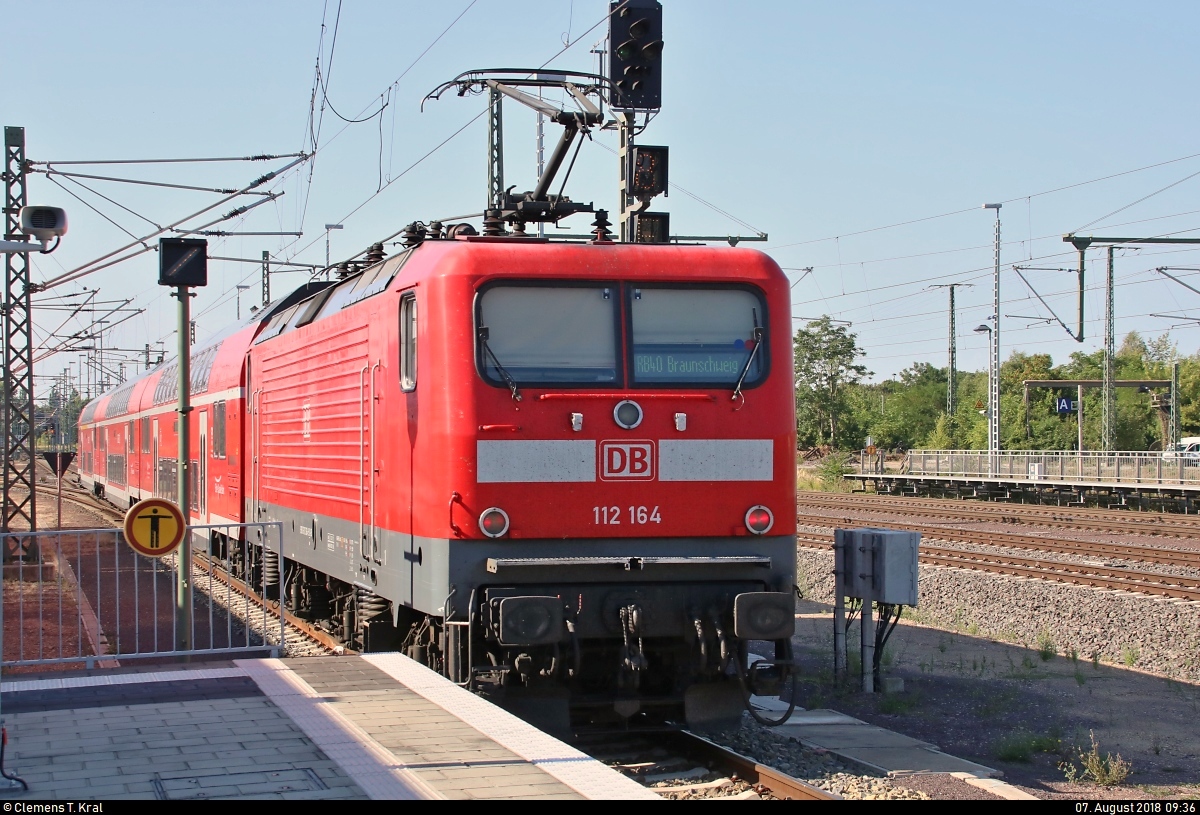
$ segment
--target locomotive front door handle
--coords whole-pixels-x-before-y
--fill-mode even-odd
[[[452,531],[459,537],[463,537],[463,533],[460,527],[458,527],[454,521],[453,514],[454,506],[456,502],[461,503],[462,497],[457,491],[451,493],[449,504],[449,524]]]

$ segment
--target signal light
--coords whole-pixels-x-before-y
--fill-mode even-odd
[[[643,200],[667,192],[668,182],[669,148],[665,146],[635,145],[629,152],[629,165],[627,173],[628,185],[627,194]]]
[[[207,241],[203,239],[175,238],[162,238],[159,242],[159,285],[165,286],[202,287],[207,286]]]
[[[510,524],[509,518],[503,510],[497,507],[492,507],[481,513],[479,520],[479,526],[484,535],[491,538],[497,538],[502,536],[508,531]]]
[[[773,515],[767,507],[760,505],[756,505],[748,510],[745,516],[745,525],[750,532],[756,535],[762,535],[769,531],[773,524]]]
[[[661,67],[662,37],[662,8],[658,0],[612,0],[610,4],[609,27],[609,42],[613,44],[609,67],[609,77],[614,86],[614,93],[610,103],[617,110],[656,110],[661,108],[662,71]]]
[[[647,244],[662,243],[669,243],[670,221],[669,213],[663,212],[636,212],[632,214],[634,242]]]

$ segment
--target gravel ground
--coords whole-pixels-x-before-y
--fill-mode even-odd
[[[841,763],[833,754],[808,748],[795,739],[778,734],[754,722],[746,715],[741,729],[709,737],[737,752],[810,784],[850,799],[881,800],[927,800],[931,797],[928,793],[908,788],[891,779],[868,775],[857,774],[855,770]]]
[[[1057,540],[1140,546],[1184,552],[1200,552],[1200,538],[1168,537],[1124,531],[1105,532],[1097,530],[1067,528],[1025,523],[1015,526],[998,519],[993,521],[970,518],[957,520],[937,515],[922,515],[919,507],[904,511],[903,516],[908,522],[921,525],[968,529],[978,532],[994,532],[1008,534],[1044,534]],[[886,526],[895,522],[898,512],[853,508],[824,509],[803,505],[800,510],[806,514],[827,513],[834,524],[840,527],[850,526],[845,521],[865,526]],[[1020,505],[1013,505],[1012,512],[1017,515],[1020,511]]]
[[[1200,579],[1200,565],[1193,567],[1152,563],[1139,560],[1118,558],[1104,554],[1089,556],[1050,551],[1042,551],[996,544],[978,544],[955,540],[950,534],[943,538],[923,534],[922,540],[944,548],[951,548],[969,553],[986,554],[1038,559],[1049,562],[1058,562],[1069,565],[1098,565],[1110,568],[1126,568],[1134,572],[1159,574],[1164,576]],[[800,533],[829,534],[830,527],[798,526]]]
[[[1065,530],[1048,527],[1024,526],[1015,534],[1039,535],[1058,542],[1080,544],[1098,543],[1108,545],[1143,547],[1160,551],[1169,551],[1193,556],[1197,566],[1186,566],[1151,563],[1135,559],[1119,558],[1104,554],[1088,556],[1053,551],[1037,552],[1031,549],[1003,545],[1003,535],[1015,533],[1010,524],[964,521],[956,522],[938,518],[924,518],[917,515],[905,515],[906,520],[914,524],[942,526],[947,529],[945,537],[922,533],[922,539],[972,552],[1005,554],[1023,557],[1038,557],[1072,563],[1096,563],[1167,575],[1200,578],[1200,542],[1171,540],[1170,544],[1179,543],[1183,545],[1164,545],[1163,539],[1136,535],[1095,533],[1084,530]],[[895,516],[879,517],[879,513],[854,512],[856,517],[843,519],[851,523],[838,523],[837,527],[866,526],[887,526],[895,521]],[[968,530],[973,533],[998,532],[997,544],[988,545],[974,544],[955,539],[952,532],[957,529]],[[798,530],[821,534],[828,533],[834,526],[799,525]]]
[[[885,653],[885,673],[905,680],[905,692],[893,695],[862,695],[830,684],[827,667],[832,630],[832,552],[802,549],[798,554],[800,583],[806,597],[796,643],[807,664],[806,685],[796,700],[806,707],[828,707],[937,745],[945,751],[1004,771],[1006,780],[1044,798],[1114,798],[1195,797],[1200,794],[1200,735],[1193,724],[1200,715],[1200,604],[956,569],[921,566],[919,609],[908,609]],[[1133,767],[1125,786],[1067,783],[1063,761],[1081,765],[1078,752],[1094,735],[1102,755],[1119,755]],[[939,798],[953,796],[954,790],[929,788],[927,777],[900,780]],[[1016,758],[1003,746],[1014,739],[1037,746]]]
[[[1200,682],[1200,603],[955,569],[920,566],[918,608],[906,610],[907,618],[926,624],[1039,649],[1044,644],[1063,655],[1151,671],[1172,678]],[[805,598],[824,603],[833,603],[833,553],[802,549],[797,553],[800,584]]]

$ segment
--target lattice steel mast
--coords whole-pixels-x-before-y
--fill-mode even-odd
[[[5,283],[3,307],[3,399],[2,429],[3,441],[3,514],[0,531],[5,532],[27,528],[32,531],[36,529],[36,517],[34,439],[32,311],[30,297],[30,265],[28,252],[5,252]],[[19,232],[20,209],[27,204],[27,168],[25,154],[25,133],[23,127],[5,127],[5,241],[27,241],[28,237]]]

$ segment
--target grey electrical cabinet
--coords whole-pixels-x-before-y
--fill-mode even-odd
[[[841,577],[845,596],[862,599],[871,599],[878,603],[914,606],[918,605],[918,554],[920,534],[915,532],[877,528],[835,529],[836,570]]]

